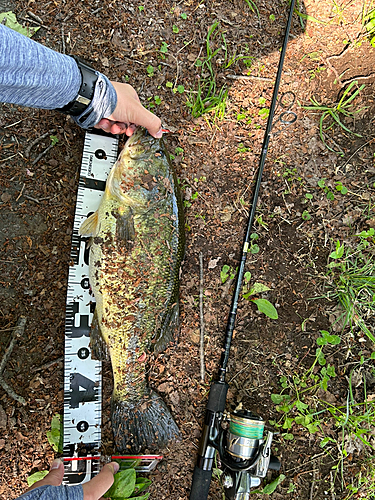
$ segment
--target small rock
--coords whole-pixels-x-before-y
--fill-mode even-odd
[[[222,257],[219,257],[215,259],[211,259],[208,264],[208,269],[213,269],[217,266],[218,262],[221,258]]]
[[[7,192],[4,192],[1,196],[1,201],[5,203],[6,203],[11,200],[12,196]]]
[[[170,394],[170,398],[173,405],[177,406],[179,404],[180,400],[180,399],[179,395],[177,391],[175,391]]]

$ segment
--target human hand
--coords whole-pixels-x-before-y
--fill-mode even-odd
[[[104,500],[102,496],[111,486],[114,480],[113,476],[118,471],[119,467],[118,463],[112,462],[105,465],[98,475],[88,482],[83,484],[82,487],[84,495],[84,500]],[[39,487],[48,485],[55,486],[61,485],[64,474],[64,465],[62,461],[56,458],[52,465],[49,473],[41,480],[33,484],[25,493]]]
[[[117,105],[113,113],[108,117],[103,118],[95,127],[114,134],[119,134],[124,133],[128,136],[132,135],[137,126],[144,126],[154,138],[162,138],[161,120],[155,115],[143,107],[135,90],[131,85],[117,82],[111,82],[115,89],[117,94]]]

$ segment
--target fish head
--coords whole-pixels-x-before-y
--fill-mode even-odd
[[[116,163],[111,172],[107,182],[107,186],[111,193],[115,195],[127,203],[133,205],[147,203],[154,195],[159,183],[160,179],[169,176],[170,172],[170,159],[162,138],[158,139],[150,135],[146,129],[139,127],[127,141]]]

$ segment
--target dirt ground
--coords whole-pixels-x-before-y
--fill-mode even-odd
[[[232,292],[232,282],[221,283],[220,272],[224,264],[237,268],[266,121],[261,110],[269,106],[288,12],[287,1],[258,0],[259,18],[243,0],[208,2],[191,0],[130,3],[106,0],[20,1],[13,8],[21,23],[42,26],[33,39],[56,50],[80,56],[114,80],[128,82],[135,87],[143,104],[152,108],[171,132],[166,138],[185,197],[187,245],[181,284],[181,329],[175,343],[153,361],[149,375],[150,385],[164,397],[181,431],[182,441],[163,451],[164,459],[152,475],[151,499],[187,499],[210,385],[217,371]],[[280,393],[279,376],[296,374],[313,363],[319,330],[332,330],[335,319],[335,304],[324,299],[328,257],[337,240],[349,241],[353,234],[375,226],[374,112],[375,50],[364,37],[361,23],[362,1],[342,2],[309,0],[298,7],[302,18],[295,14],[279,93],[294,92],[297,121],[286,127],[276,123],[268,153],[254,231],[258,236],[259,253],[249,254],[246,270],[251,272],[253,280],[267,285],[271,290],[263,295],[278,308],[278,320],[272,320],[257,311],[255,303],[241,299],[229,366],[228,411],[241,405],[268,420],[280,419],[270,394]],[[0,115],[0,243],[1,247],[0,316],[0,359],[4,354],[19,316],[28,318],[24,335],[18,339],[4,370],[4,379],[27,403],[22,406],[0,388],[0,498],[13,500],[25,490],[28,474],[48,467],[54,455],[45,435],[54,414],[63,412],[64,309],[76,193],[85,132],[59,113],[3,104]],[[285,479],[272,496],[276,499],[344,499],[362,457],[357,449],[346,459],[343,477],[332,475],[339,451],[333,445],[327,452],[319,446],[323,432],[309,433],[305,427],[293,425],[293,439],[286,439],[284,429],[275,437],[274,451],[281,461]],[[194,63],[205,56],[207,32],[216,20],[220,23],[212,45],[220,49],[213,63],[218,86],[227,85],[228,97],[224,119],[213,122],[212,114],[193,119],[186,103],[190,90],[196,90],[200,68]],[[367,338],[343,332],[341,345],[326,349],[327,361],[336,368],[337,375],[321,398],[329,398],[338,405],[346,402],[350,364],[374,350]],[[310,97],[325,105],[336,104],[352,81],[366,85],[353,103],[356,114],[342,120],[355,135],[336,125],[325,135],[332,152],[322,143],[318,127],[320,114],[301,108],[311,104]],[[200,252],[204,261],[205,383],[200,382],[199,339],[200,325],[199,296]],[[111,370],[104,368],[103,453],[113,452],[110,418]],[[216,500],[223,498],[218,480],[213,480],[209,498]],[[335,196],[331,201],[318,183],[322,179]],[[59,140],[45,155],[39,156],[51,143],[51,134]],[[349,190],[345,195],[335,189],[340,183]],[[339,429],[331,429],[331,436],[338,438]],[[367,392],[373,394],[375,386],[368,383]]]

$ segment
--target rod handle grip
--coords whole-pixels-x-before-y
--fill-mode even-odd
[[[192,485],[189,500],[207,500],[212,476],[212,470],[204,470],[195,465],[193,476]]]

